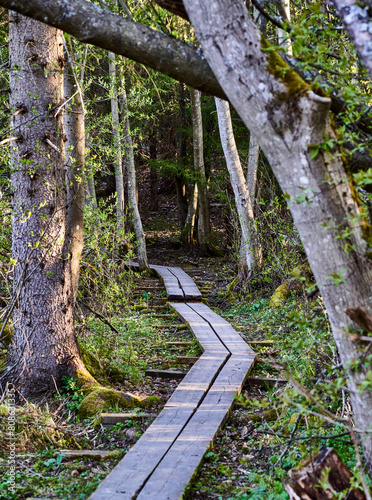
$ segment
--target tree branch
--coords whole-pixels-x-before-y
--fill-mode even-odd
[[[188,44],[108,11],[100,8],[86,0],[35,0],[28,2],[21,0],[0,0],[0,5],[14,11],[65,31],[83,43],[89,43],[136,61],[201,91],[225,99],[227,99],[212,71],[200,50]]]

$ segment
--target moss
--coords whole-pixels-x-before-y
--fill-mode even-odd
[[[285,280],[274,292],[270,300],[269,307],[273,308],[277,308],[282,306],[285,301],[287,300],[290,295],[290,289],[289,284],[290,280]]]
[[[11,344],[13,336],[13,326],[8,323],[7,323],[1,335],[0,340],[3,344],[7,347]],[[0,332],[2,328],[3,327],[3,323],[0,323]]]
[[[97,356],[96,356],[86,348],[82,344],[78,339],[78,344],[82,360],[86,368],[91,375],[95,378],[100,378],[100,379],[104,378],[104,370]]]
[[[79,417],[83,419],[95,416],[98,413],[111,407],[116,406],[122,409],[139,407],[142,408],[146,408],[158,403],[161,402],[160,398],[153,396],[147,397],[142,399],[129,393],[124,393],[107,388],[99,387],[86,396],[82,402],[79,409]]]
[[[83,369],[79,369],[76,371],[76,375],[77,381],[79,387],[82,391],[83,393],[87,393],[91,392],[97,388],[101,387],[101,386],[92,376],[85,368]]]
[[[301,92],[305,93],[311,90],[311,86],[309,85],[291,68],[285,62],[266,39],[263,34],[261,36],[261,43],[262,49],[265,53],[267,62],[266,70],[271,74],[279,81],[285,85],[290,95],[296,94]]]

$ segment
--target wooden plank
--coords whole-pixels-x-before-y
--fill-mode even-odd
[[[137,413],[101,413],[101,425],[112,425],[125,422],[129,420],[139,420],[144,419],[153,418],[157,416],[156,414],[144,413],[141,414]]]
[[[194,342],[192,341],[168,341],[170,342],[165,342],[166,345],[173,346],[187,346],[194,345]]]
[[[245,377],[252,366],[254,358],[236,355],[230,357],[194,415],[158,466],[137,497],[138,500],[176,500],[182,497],[183,492],[200,463],[212,440],[227,417],[235,396],[240,393]]]
[[[167,267],[163,266],[159,266],[151,265],[150,268],[154,270],[158,274],[160,275],[163,281],[169,300],[184,300],[184,294],[180,286],[177,278]]]
[[[194,334],[205,351],[211,349],[215,350],[220,348],[219,345],[224,349],[225,349],[222,344],[217,337],[215,332],[206,321],[187,304],[183,303],[170,303],[171,307],[173,307],[182,318],[188,323],[190,328]]]
[[[73,459],[85,457],[89,457],[89,458],[101,460],[113,453],[112,451],[100,450],[59,450],[58,453],[59,454],[65,453],[63,459]]]
[[[175,267],[171,267],[167,269],[169,269],[179,281],[180,285],[183,290],[185,299],[188,300],[200,300],[202,295],[200,291],[190,276],[181,269]]]
[[[186,374],[186,372],[180,371],[164,370],[158,369],[147,369],[145,372],[145,376],[149,376],[154,378],[171,379],[183,379]]]
[[[220,316],[212,311],[207,305],[200,303],[189,303],[189,307],[201,316],[204,320],[208,322],[226,347],[232,354],[239,354],[243,353],[250,354],[254,354],[254,352],[229,323]]]
[[[177,356],[177,363],[184,364],[192,364],[198,361],[199,357],[185,356]]]
[[[143,486],[150,475],[160,462],[189,420],[200,402],[213,382],[216,374],[224,364],[228,356],[227,350],[223,356],[215,356],[204,353],[198,361],[190,370],[174,392],[159,415],[143,435],[105,479],[91,496],[90,500],[131,500]]]

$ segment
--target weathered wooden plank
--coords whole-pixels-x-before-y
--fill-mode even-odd
[[[152,369],[148,369],[145,371],[145,375],[151,377],[155,378],[172,379],[182,379],[185,377],[186,373],[187,372],[171,370]]]
[[[220,316],[212,311],[207,305],[200,303],[189,303],[189,307],[199,314],[203,319],[209,323],[220,339],[227,348],[232,354],[239,354],[243,353],[250,354],[254,353],[248,345],[230,324]]]
[[[175,267],[171,267],[167,269],[169,269],[172,273],[177,278],[183,291],[186,300],[200,300],[202,295],[200,291],[190,276],[181,269]]]
[[[101,413],[101,425],[112,425],[125,422],[129,420],[139,420],[144,419],[153,418],[157,416],[156,414],[144,413],[138,414],[140,413]]]
[[[84,457],[101,460],[108,457],[110,454],[110,452],[112,456],[113,452],[111,451],[112,452],[105,450],[60,450],[59,449],[58,454],[64,454],[64,459],[74,459]]]
[[[227,417],[235,396],[240,393],[245,378],[253,363],[253,359],[243,355],[236,355],[230,357],[199,407],[185,428],[169,450],[137,497],[138,500],[176,500],[182,497],[182,493],[202,460],[205,453],[218,430]]]
[[[216,374],[223,365],[228,356],[226,349],[223,354],[213,355],[204,353],[198,361],[190,370],[174,392],[162,411],[145,433],[129,451],[122,460],[111,472],[92,495],[90,500],[131,500],[140,490],[185,426],[214,380]]]
[[[197,338],[204,350],[219,349],[218,345],[222,345],[217,336],[215,332],[206,321],[187,304],[185,303],[170,303],[171,307],[173,307],[182,318],[188,323],[190,328],[194,334]]]
[[[150,268],[154,270],[158,274],[160,275],[163,281],[169,300],[184,300],[184,294],[182,289],[176,276],[165,266],[161,266],[151,265]]]
[[[177,363],[184,364],[195,363],[199,358],[200,357],[186,356],[177,356]]]

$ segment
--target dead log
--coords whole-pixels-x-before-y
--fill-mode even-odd
[[[291,470],[288,475],[290,477],[284,482],[284,486],[291,500],[316,500],[331,499],[335,498],[335,492],[339,492],[346,491],[344,498],[348,500],[367,500],[363,491],[357,488],[350,490],[350,481],[352,474],[344,464],[333,449],[324,446],[316,456],[312,455],[300,469]],[[320,483],[328,485],[325,487],[320,485]]]

